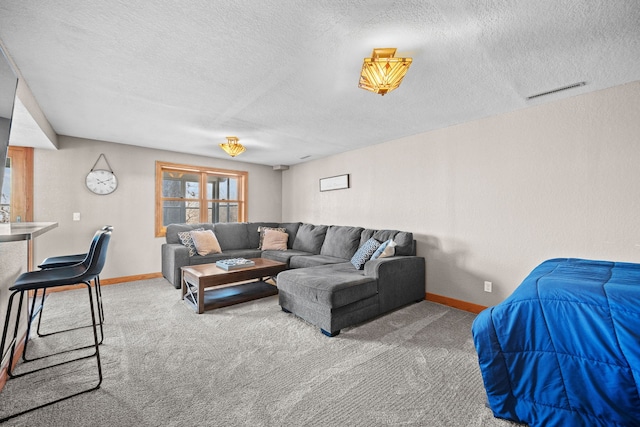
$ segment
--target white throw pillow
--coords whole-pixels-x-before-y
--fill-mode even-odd
[[[287,250],[288,234],[285,232],[278,231],[273,229],[269,229],[264,231],[264,236],[261,248],[264,250],[278,250],[283,251]]]
[[[382,244],[385,246],[383,250],[374,258],[372,256],[372,259],[380,258],[393,257],[395,254],[395,248],[398,244],[392,239],[391,239],[384,243],[386,243],[386,245]]]
[[[286,229],[284,228],[263,227],[259,227],[258,230],[260,239],[259,240],[259,244],[258,249],[265,249],[263,248],[263,244],[265,233],[266,231],[270,230],[274,230],[282,232],[286,232]]]
[[[195,248],[198,254],[202,256],[210,254],[221,253],[222,251],[219,243],[213,231],[211,230],[205,230],[203,231],[191,231],[191,236],[193,240]]]

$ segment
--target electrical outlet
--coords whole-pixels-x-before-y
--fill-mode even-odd
[[[484,281],[484,291],[487,292],[492,292],[492,282],[488,281]]]
[[[74,212],[73,215],[73,221],[80,221],[80,213],[78,212]]]

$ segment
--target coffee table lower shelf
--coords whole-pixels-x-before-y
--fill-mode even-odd
[[[277,287],[262,280],[253,282],[235,285],[222,288],[212,288],[204,290],[204,309],[205,311],[233,305],[249,301],[274,295],[277,295],[278,291]],[[193,301],[191,294],[186,294],[183,299],[198,312],[198,301]]]
[[[223,307],[273,295],[278,293],[277,287],[264,281],[268,278],[273,278],[288,267],[285,263],[263,258],[251,258],[255,265],[231,270],[227,270],[217,267],[215,263],[187,266],[181,267],[182,283],[182,298],[195,309],[196,313],[202,313],[207,310]]]

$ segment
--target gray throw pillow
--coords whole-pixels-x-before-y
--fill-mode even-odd
[[[327,232],[328,227],[325,225],[314,225],[305,223],[299,226],[293,245],[293,249],[314,254],[319,254]]]

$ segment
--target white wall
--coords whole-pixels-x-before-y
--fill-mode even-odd
[[[248,215],[250,221],[281,221],[281,172],[273,171],[273,167],[144,148],[99,141],[59,136],[59,151],[36,149],[34,156],[34,221],[54,221],[59,223],[59,227],[39,237],[35,242],[35,263],[49,256],[86,252],[94,232],[105,224],[113,224],[114,230],[109,249],[107,263],[101,276],[103,279],[161,272],[161,245],[166,239],[154,237],[155,213],[155,164],[157,160],[169,162],[247,171],[249,175],[248,189],[249,193]],[[100,196],[92,193],[85,187],[85,178],[100,154],[104,152],[119,181],[118,189],[110,195]],[[72,221],[73,212],[81,212],[81,222]],[[97,168],[107,167],[102,159]]]
[[[283,221],[296,220],[319,224],[357,225],[373,228],[389,228],[412,231],[418,242],[418,254],[427,258],[427,292],[482,305],[493,305],[508,296],[534,267],[546,258],[575,257],[640,262],[640,81],[621,86],[390,142],[295,166],[283,174]],[[350,173],[351,189],[319,193],[319,178]],[[483,280],[493,281],[493,293],[483,292]]]

